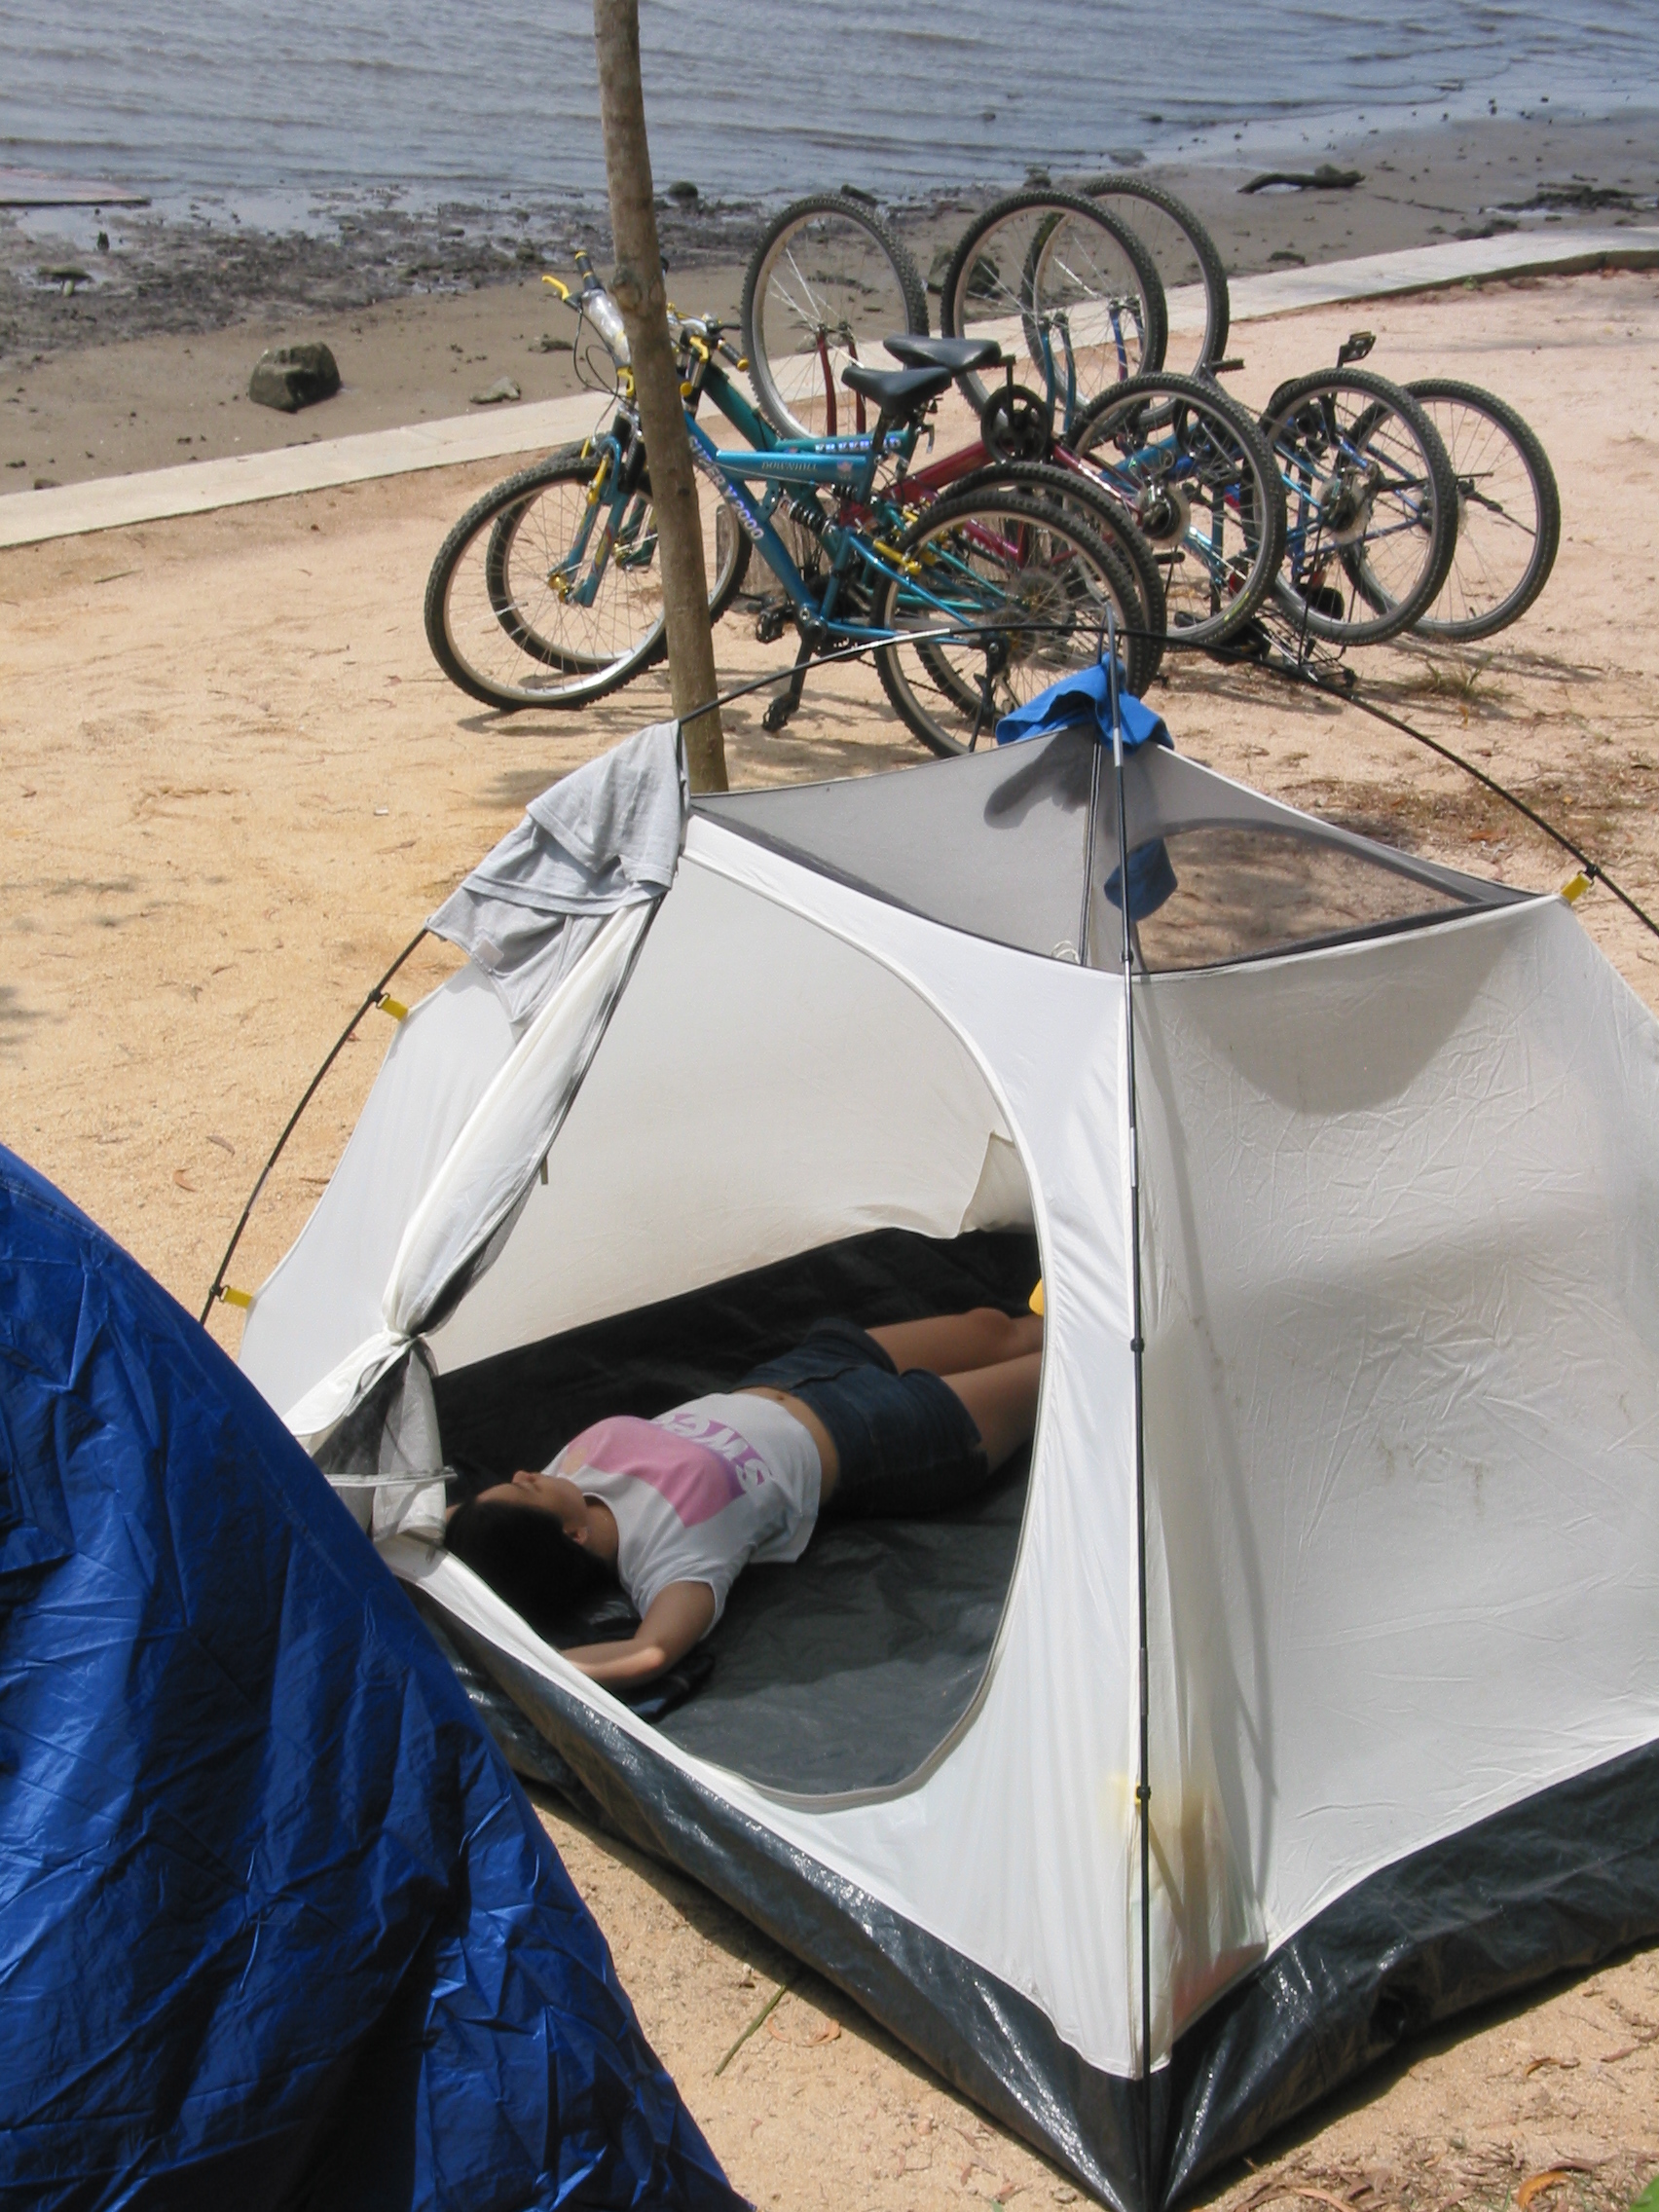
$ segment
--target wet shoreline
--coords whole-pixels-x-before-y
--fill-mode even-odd
[[[594,194],[450,203],[414,210],[387,193],[321,200],[299,226],[270,230],[217,211],[183,221],[162,209],[78,208],[0,216],[0,492],[118,474],[462,414],[492,385],[508,378],[528,400],[561,397],[578,388],[568,314],[538,280],[544,271],[568,275],[578,244],[608,265],[608,210]],[[1312,150],[1309,162],[1360,172],[1351,188],[1243,190],[1267,164],[1251,160],[1119,166],[1118,172],[1163,183],[1194,205],[1235,276],[1514,231],[1552,237],[1659,222],[1659,132],[1636,117],[1596,124],[1515,120],[1368,132]],[[658,210],[673,298],[685,310],[736,318],[744,263],[773,209],[756,201],[669,198]],[[319,338],[335,351],[346,387],[338,397],[293,418],[248,403],[248,375],[265,346]],[[925,276],[1002,185],[916,196],[884,208]],[[1056,187],[1091,181],[1055,172]]]
[[[327,195],[288,228],[264,228],[227,211],[183,218],[155,208],[75,208],[0,212],[0,362],[141,338],[198,335],[274,313],[291,319],[361,311],[391,301],[464,295],[569,266],[574,246],[586,244],[603,265],[609,251],[608,207],[594,195],[457,200],[412,209],[392,194]],[[1244,193],[1259,166],[1235,161],[1150,165],[1125,157],[1122,170],[1161,181],[1193,202],[1234,274],[1536,223],[1652,221],[1659,203],[1659,138],[1642,117],[1626,115],[1603,123],[1527,120],[1372,130],[1320,150],[1319,161],[1361,170],[1362,184],[1347,190]],[[773,209],[753,199],[672,199],[659,195],[659,225],[671,273],[743,263]],[[921,264],[1011,179],[883,203]],[[1053,172],[1052,183],[1078,188],[1089,177]]]

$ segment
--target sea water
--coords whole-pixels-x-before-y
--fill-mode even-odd
[[[1659,105],[1659,31],[1654,0],[1407,0],[1350,9],[1299,0],[927,0],[781,6],[774,0],[643,0],[641,15],[648,120],[657,184],[689,177],[708,195],[772,200],[850,182],[886,196],[1018,178],[1034,164],[1061,170],[1164,157],[1320,147],[1337,128],[1503,113],[1604,116]],[[36,0],[0,0],[0,165],[94,175],[149,189],[163,205],[207,195],[246,208],[282,204],[296,216],[320,196],[390,188],[418,200],[604,190],[590,0],[119,0],[41,10]]]

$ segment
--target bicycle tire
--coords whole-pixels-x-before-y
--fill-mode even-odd
[[[928,332],[926,286],[906,248],[874,210],[841,194],[811,195],[787,206],[764,232],[746,268],[739,315],[751,381],[761,413],[786,438],[828,435],[830,416],[858,403],[838,387],[837,349],[830,340],[844,336],[851,358],[877,360],[880,342],[898,327],[887,309],[901,308],[903,330],[925,336]],[[839,226],[848,246],[845,268],[802,269],[795,241],[809,238],[814,226]],[[834,258],[827,239],[818,240],[819,258]]]
[[[1108,495],[1120,500],[1170,571],[1164,581],[1170,634],[1205,647],[1230,641],[1252,619],[1272,590],[1284,555],[1286,525],[1285,491],[1272,455],[1247,412],[1212,383],[1162,371],[1128,382],[1091,404],[1074,425],[1069,450],[1095,468]]]
[[[875,624],[900,635],[875,652],[876,669],[888,699],[908,728],[935,754],[950,757],[994,740],[994,721],[1057,680],[1098,659],[1108,601],[1124,629],[1139,602],[1135,574],[1122,555],[1044,498],[1020,491],[944,498],[918,513],[897,541],[897,552],[916,571],[886,578],[872,609]],[[1132,690],[1146,682],[1143,640],[1125,638],[1126,680]],[[976,635],[942,642],[935,633],[952,617]]]
[[[1457,485],[1458,526],[1453,565],[1435,604],[1412,625],[1414,634],[1430,642],[1474,643],[1509,626],[1534,603],[1549,579],[1559,549],[1562,514],[1558,485],[1542,444],[1519,413],[1492,392],[1455,379],[1416,379],[1405,387],[1427,413],[1446,445]],[[1530,520],[1513,503],[1517,495],[1497,481],[1504,473],[1499,461],[1466,443],[1463,434],[1469,415],[1486,422],[1514,453],[1515,466],[1525,480],[1531,506]],[[1530,539],[1530,548],[1512,584],[1492,598],[1512,563],[1487,549],[1512,527]],[[1488,477],[1484,491],[1476,491],[1476,478]]]
[[[1226,268],[1213,238],[1195,211],[1174,194],[1161,187],[1130,176],[1098,177],[1081,188],[1083,196],[1092,201],[1122,199],[1157,209],[1181,236],[1196,266],[1203,296],[1203,315],[1195,356],[1187,369],[1182,364],[1196,350],[1180,344],[1175,329],[1168,328],[1164,362],[1178,373],[1198,373],[1224,357],[1231,327],[1231,297]],[[1192,281],[1185,267],[1171,271],[1160,253],[1158,232],[1144,223],[1133,226],[1152,257],[1163,286],[1168,321],[1172,274],[1179,289]]]
[[[1050,462],[992,462],[952,484],[950,498],[1004,488],[1029,491],[1076,509],[1084,525],[1120,552],[1135,575],[1141,604],[1139,623],[1125,620],[1125,627],[1145,634],[1149,649],[1141,682],[1150,682],[1161,664],[1168,628],[1167,606],[1163,576],[1155,551],[1124,507],[1093,477]]]
[[[1456,485],[1444,446],[1420,406],[1403,388],[1368,371],[1350,368],[1310,373],[1282,385],[1272,396],[1258,425],[1272,451],[1287,494],[1287,552],[1272,593],[1292,623],[1325,642],[1343,645],[1381,643],[1408,628],[1433,605],[1456,552]],[[1334,563],[1353,587],[1346,611],[1335,611],[1343,593],[1324,581]],[[1362,402],[1346,422],[1340,413],[1339,394]],[[1371,611],[1357,615],[1351,610],[1358,602]]]
[[[940,333],[952,337],[997,336],[1009,350],[1017,337],[1031,362],[1043,367],[1046,319],[1065,315],[1070,349],[1068,290],[1090,303],[1084,345],[1071,356],[1100,357],[1081,374],[1089,387],[1082,398],[1162,365],[1167,336],[1165,301],[1158,272],[1144,245],[1128,226],[1082,195],[1029,188],[993,203],[963,233],[941,281]],[[1080,240],[1090,227],[1111,243],[1087,249],[1104,258],[1098,275],[1088,274],[1085,252],[1074,247],[1067,263],[1068,229]],[[961,392],[978,412],[991,388],[970,371],[957,379]],[[1005,241],[1000,261],[990,242],[998,232],[1028,221],[1031,236],[1013,235]],[[1065,272],[1047,294],[1037,292],[1046,263]],[[1124,291],[1120,259],[1133,277],[1135,298]],[[1119,319],[1124,312],[1136,335],[1131,346]],[[1003,260],[1021,273],[1013,283],[1004,273]],[[1067,410],[1056,393],[1056,419],[1064,423]]]
[[[666,651],[659,594],[645,581],[654,566],[654,534],[649,527],[649,484],[643,472],[634,496],[641,504],[639,532],[626,553],[608,559],[592,608],[575,608],[553,588],[552,577],[575,542],[575,529],[543,495],[571,492],[583,512],[606,453],[571,446],[500,482],[475,501],[447,535],[428,574],[423,616],[429,647],[443,673],[469,696],[508,712],[535,706],[566,711],[620,688]],[[711,620],[719,619],[742,583],[751,543],[722,503],[709,509],[716,579],[710,593]],[[542,578],[538,589],[515,581],[511,564],[522,553]]]

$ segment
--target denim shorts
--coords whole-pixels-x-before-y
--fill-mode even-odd
[[[823,1518],[920,1517],[966,1505],[988,1485],[990,1470],[977,1426],[964,1404],[938,1375],[917,1368],[901,1375],[882,1346],[863,1329],[845,1318],[818,1322],[797,1346],[753,1370],[734,1388],[765,1387],[796,1396],[816,1414],[835,1446],[840,1468],[836,1485],[823,1510]]]

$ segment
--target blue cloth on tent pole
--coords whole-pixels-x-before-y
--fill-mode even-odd
[[[1132,921],[1144,919],[1161,907],[1180,886],[1165,843],[1161,837],[1133,849],[1128,856],[1129,912]],[[1115,908],[1122,904],[1121,870],[1115,866],[1103,885],[1104,896]]]
[[[1090,722],[1099,737],[1109,745],[1113,738],[1107,663],[1100,661],[1084,670],[1061,679],[1013,713],[999,719],[994,733],[999,746]],[[1125,752],[1151,741],[1173,749],[1173,742],[1162,719],[1133,694],[1120,688],[1119,701]]]
[[[0,2206],[321,2212],[439,2207],[477,2212],[574,2205],[733,2212],[737,2198],[642,2034],[602,1937],[529,1804],[409,1603],[295,1441],[198,1324],[44,1180],[0,1149]]]

